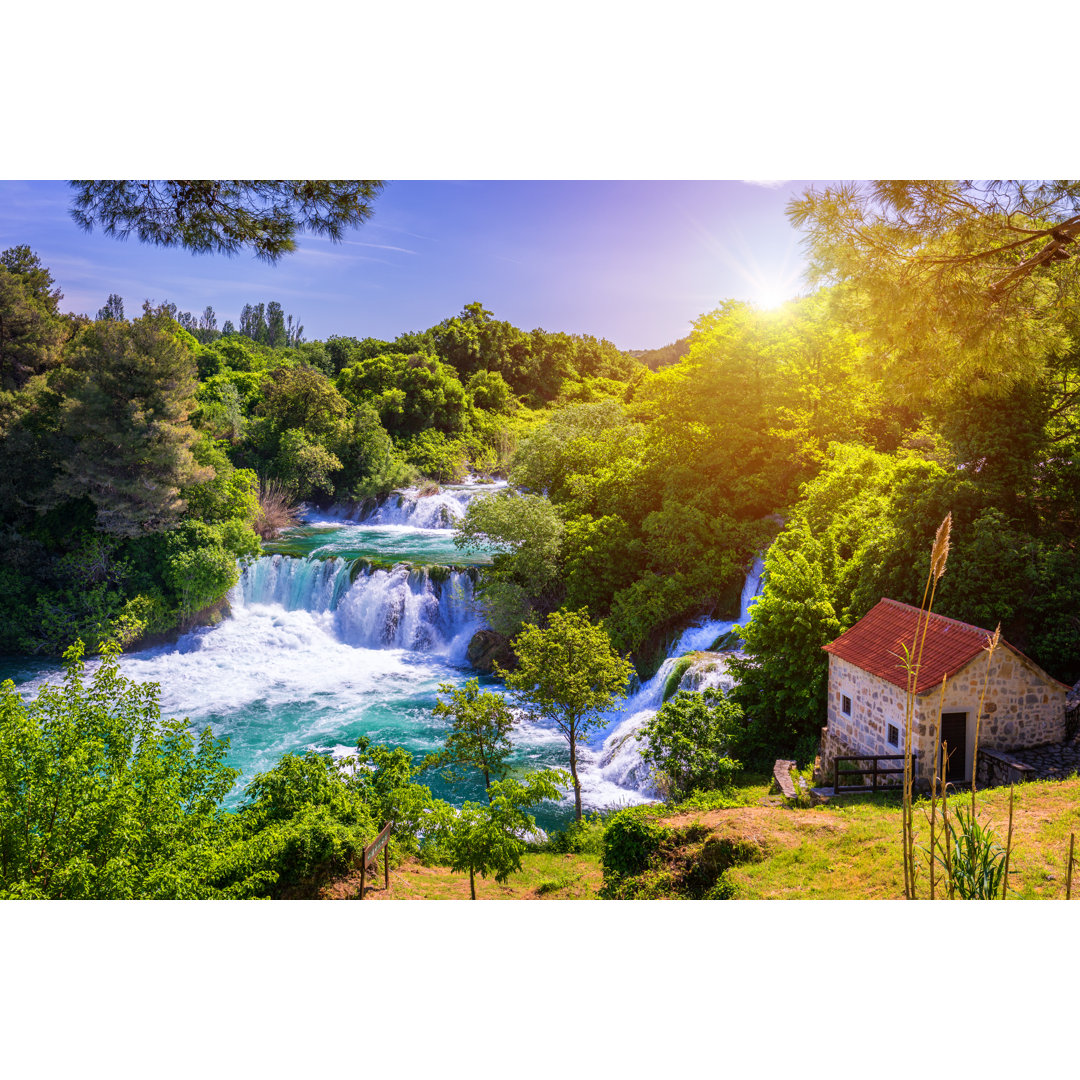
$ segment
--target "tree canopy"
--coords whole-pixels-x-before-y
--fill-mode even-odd
[[[535,720],[553,724],[568,743],[570,770],[574,788],[576,820],[580,820],[582,811],[581,788],[578,772],[578,747],[588,734],[604,723],[603,713],[612,708],[625,693],[633,669],[630,663],[613,650],[604,627],[591,624],[587,611],[559,611],[550,614],[545,629],[535,625],[526,626],[513,642],[519,665],[506,675],[506,683],[514,695],[514,702]]]
[[[231,255],[248,249],[258,258],[271,263],[295,249],[297,233],[307,232],[340,242],[346,228],[359,226],[371,217],[373,202],[384,182],[368,180],[144,180],[100,181],[83,180],[70,182],[76,192],[71,211],[74,221],[88,231],[100,226],[106,234],[124,239],[134,232],[141,242],[167,247],[181,247],[196,253],[215,251]]]

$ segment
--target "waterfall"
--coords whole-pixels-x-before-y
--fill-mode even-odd
[[[370,503],[349,507],[333,507],[321,514],[307,517],[309,523],[320,519],[353,521],[368,526],[395,526],[429,530],[451,530],[463,516],[469,504],[475,498],[507,487],[505,480],[484,484],[473,482],[445,487],[433,494],[421,494],[420,488],[408,488],[393,492],[372,509]]]
[[[595,749],[599,770],[605,779],[621,787],[631,788],[646,794],[654,792],[649,768],[641,757],[640,729],[661,708],[664,688],[680,657],[689,652],[706,650],[735,627],[746,623],[750,617],[750,609],[760,592],[764,561],[758,556],[748,573],[742,590],[740,616],[734,621],[706,620],[685,630],[669,649],[667,657],[652,678],[627,700],[622,711],[613,715],[604,733],[602,745]],[[692,668],[684,674],[679,687],[700,690],[710,688],[730,688],[732,680],[718,656],[716,670],[696,672]]]
[[[463,661],[469,639],[480,624],[472,605],[472,583],[468,574],[459,570],[433,574],[431,568],[401,564],[390,569],[374,569],[347,559],[300,559],[279,555],[261,557],[243,570],[230,598],[232,606],[279,605],[287,610],[327,614],[334,637],[345,645],[373,649],[393,648],[438,653]]]

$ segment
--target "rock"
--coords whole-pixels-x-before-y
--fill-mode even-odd
[[[491,673],[496,662],[505,670],[512,670],[516,665],[516,659],[508,638],[490,629],[481,629],[475,633],[470,641],[467,651],[468,662],[478,670]]]

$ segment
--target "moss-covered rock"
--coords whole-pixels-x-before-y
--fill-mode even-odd
[[[490,629],[481,629],[475,633],[470,641],[467,652],[467,660],[477,670],[492,673],[496,663],[504,670],[512,670],[518,662],[508,638]]]

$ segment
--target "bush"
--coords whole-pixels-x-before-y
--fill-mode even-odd
[[[574,821],[563,830],[552,832],[544,843],[536,845],[536,850],[558,854],[600,854],[602,850],[605,825],[599,814],[584,815],[580,821]]]
[[[81,643],[65,653],[66,673],[62,686],[44,686],[34,701],[25,703],[10,680],[0,685],[0,897],[74,899],[198,899],[217,895],[209,881],[218,851],[227,844],[232,825],[218,805],[239,774],[223,764],[228,742],[214,739],[208,728],[196,741],[186,720],[161,718],[156,685],[140,685],[120,675],[115,644],[108,646],[94,675],[85,680]]]
[[[641,736],[644,746],[642,757],[655,770],[658,786],[670,797],[676,799],[693,791],[722,790],[731,786],[735,774],[742,765],[729,756],[729,749],[745,722],[742,708],[718,691],[707,690],[700,693],[681,691],[663,705],[657,714],[642,727]]]
[[[651,856],[657,851],[666,831],[663,827],[649,820],[647,807],[632,807],[617,813],[607,822],[602,839],[601,861],[604,873],[605,887],[611,882],[639,874],[647,868]]]

